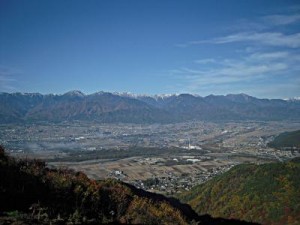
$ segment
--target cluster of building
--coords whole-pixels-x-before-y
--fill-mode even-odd
[[[30,153],[42,155],[47,153],[46,158],[52,155],[62,157],[75,150],[80,152],[100,151],[106,149],[114,150],[123,149],[128,149],[132,147],[148,147],[164,149],[177,148],[182,152],[160,159],[161,155],[148,158],[144,155],[134,161],[137,165],[164,166],[193,165],[197,164],[201,165],[206,161],[221,160],[223,164],[214,164],[208,169],[195,171],[191,174],[168,172],[159,176],[155,175],[141,179],[128,179],[130,175],[125,173],[122,168],[113,170],[105,176],[130,182],[137,187],[152,191],[173,194],[184,190],[188,190],[195,185],[202,183],[226,171],[236,164],[244,162],[243,159],[254,162],[258,159],[262,160],[281,161],[291,158],[300,156],[300,149],[288,148],[279,150],[268,147],[268,143],[278,134],[284,131],[299,129],[300,124],[295,122],[291,123],[281,122],[260,122],[224,123],[192,122],[169,124],[106,124],[78,121],[78,122],[54,124],[42,123],[36,124],[10,125],[0,124],[0,144],[7,148],[12,154],[26,154]]]
[[[180,192],[190,190],[194,186],[205,182],[216,176],[222,174],[230,169],[235,165],[226,165],[223,166],[212,168],[206,171],[198,171],[194,174],[185,174],[177,175],[171,172],[168,173],[167,176],[158,176],[144,180],[135,180],[130,183],[138,188],[153,192],[161,193],[169,195],[173,195]],[[122,180],[127,176],[121,171],[116,170],[110,173],[110,177],[120,180]]]

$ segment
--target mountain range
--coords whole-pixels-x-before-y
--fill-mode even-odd
[[[189,94],[159,95],[150,96],[144,95],[134,95],[127,93],[120,93],[98,92],[93,94],[87,95],[79,91],[71,91],[61,95],[53,94],[44,95],[37,93],[0,93],[0,123],[23,122],[48,121],[55,122],[78,120],[93,120],[101,122],[112,123],[120,122],[127,123],[168,123],[190,121],[194,120],[215,121],[264,120],[262,121],[277,120],[300,120],[300,100],[296,99],[285,100],[279,99],[260,99],[244,94],[210,95],[205,97]]]

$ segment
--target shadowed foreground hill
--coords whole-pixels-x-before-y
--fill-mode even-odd
[[[215,217],[232,218],[267,224],[277,225],[281,224],[300,225],[300,160],[297,158],[288,162],[282,163],[275,163],[260,165],[249,164],[236,166],[228,172],[217,177],[201,185],[194,187],[191,191],[181,194],[180,199],[184,202],[190,204],[195,211],[200,214],[207,213]]]
[[[64,169],[50,169],[46,167],[44,162],[37,160],[17,160],[6,155],[3,148],[0,145],[0,224],[30,225],[41,224],[120,224],[206,224],[210,225],[219,224],[249,224],[243,222],[231,220],[219,219],[213,219],[209,216],[199,216],[187,205],[182,204],[177,200],[173,199],[169,199],[161,195],[150,193],[133,187],[133,186],[113,180],[96,181],[88,178],[85,174]]]

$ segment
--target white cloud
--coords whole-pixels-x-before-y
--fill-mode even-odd
[[[300,55],[294,54],[285,51],[259,52],[247,55],[237,59],[204,59],[194,60],[195,64],[194,68],[183,68],[171,71],[172,75],[173,74],[192,91],[198,90],[210,85],[230,85],[246,83],[254,83],[267,80],[271,81],[280,78],[291,75],[294,76],[294,72],[299,73],[299,67],[297,67]],[[205,62],[212,64],[208,67],[203,67],[203,63],[207,63]],[[195,68],[200,66],[201,69]]]
[[[268,32],[260,33],[255,32],[251,33],[239,33],[226,36],[218,38],[211,40],[206,41],[190,42],[196,44],[205,43],[222,44],[238,42],[257,42],[255,43],[273,46],[279,46],[283,47],[296,48],[300,47],[300,33],[290,34],[292,35],[287,35],[280,33],[272,32]]]
[[[280,92],[284,94],[284,89],[291,90],[289,94],[297,93],[296,89],[300,90],[300,84],[294,81],[300,73],[300,54],[299,50],[300,44],[300,32],[291,26],[297,24],[300,20],[300,14],[293,13],[289,14],[281,14],[269,15],[257,18],[252,21],[242,20],[230,26],[227,30],[226,35],[205,40],[198,40],[190,41],[180,45],[180,47],[187,47],[195,45],[201,45],[214,44],[216,48],[219,45],[224,45],[220,53],[216,57],[199,59],[193,61],[194,65],[187,68],[183,68],[176,71],[175,75],[181,77],[181,83],[186,85],[187,90],[193,92],[210,90],[210,94],[220,90],[238,90],[242,92],[247,92],[246,87],[254,93],[256,83],[258,89],[263,87],[262,94],[276,94],[276,87],[280,88]],[[231,58],[225,58],[221,59],[224,49],[231,51]],[[257,89],[255,93],[260,93]]]
[[[282,33],[274,32],[254,32],[246,33],[248,32],[245,32],[241,33],[237,33],[222,37],[216,38],[209,40],[207,40],[191,41],[185,44],[176,45],[180,47],[185,47],[193,45],[206,44],[223,44],[239,42],[251,42],[255,44],[261,44],[269,46],[277,46],[281,47],[298,48],[300,47],[300,33],[290,34],[291,35],[286,35]]]
[[[259,53],[255,53],[250,55],[249,58],[249,59],[254,60],[278,60],[285,59],[285,58],[290,56],[290,53],[285,51],[281,52],[273,52]]]
[[[275,74],[288,68],[288,66],[284,63],[263,64],[255,65],[248,65],[243,63],[239,63],[233,67],[229,65],[219,69],[212,69],[201,71],[186,69],[181,71],[181,74],[184,79],[187,79],[195,85],[200,86],[210,84],[223,84],[251,80],[259,79],[266,76],[271,73]]]
[[[271,24],[272,25],[286,25],[298,22],[299,20],[300,22],[300,15],[298,14],[294,14],[296,15],[271,15],[263,17],[263,20],[266,22]]]

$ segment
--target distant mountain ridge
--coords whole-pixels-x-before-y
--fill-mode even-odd
[[[300,120],[300,100],[296,99],[289,100],[273,99],[260,99],[244,94],[212,95],[204,97],[188,94],[154,95],[137,95],[129,93],[121,93],[99,92],[87,95],[79,91],[71,91],[64,94],[48,94],[44,95],[37,93],[0,93],[0,123],[46,121],[58,122],[68,120],[95,120],[101,122],[113,123],[117,122],[132,123],[168,123],[189,121],[194,120],[217,121],[230,120],[228,121],[247,120]]]

